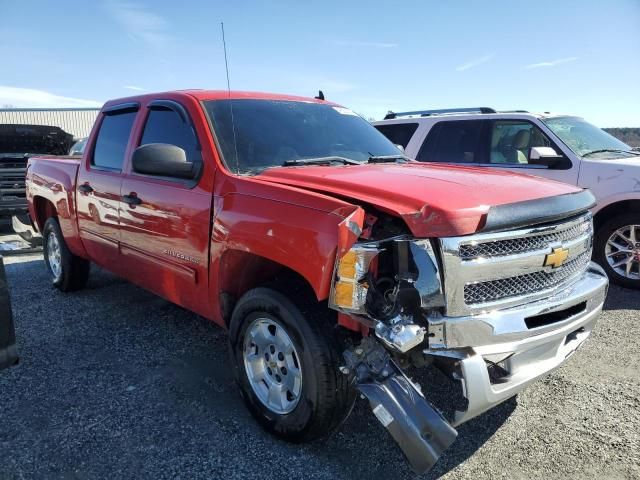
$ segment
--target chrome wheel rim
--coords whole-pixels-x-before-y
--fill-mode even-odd
[[[607,261],[611,268],[618,274],[626,278],[634,280],[640,280],[640,225],[629,225],[620,228],[611,235],[606,244],[605,253]]]
[[[60,245],[55,234],[51,233],[47,239],[47,258],[49,266],[53,275],[56,280],[61,276],[62,272],[62,267],[61,250]]]
[[[273,320],[266,318],[258,318],[251,323],[247,330],[244,341],[243,352],[244,364],[247,377],[253,391],[263,405],[273,412],[279,414],[287,414],[294,410],[298,403],[302,392],[302,373],[299,358],[292,340],[282,326]]]

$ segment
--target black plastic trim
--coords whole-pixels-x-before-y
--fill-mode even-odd
[[[0,370],[14,365],[18,362],[18,358],[15,340],[15,335],[8,284],[3,261],[2,256],[0,256]]]
[[[181,118],[184,123],[191,124],[189,116],[184,106],[177,102],[172,100],[160,99],[151,101],[147,106],[147,108],[152,109],[161,109],[163,108],[175,111]]]
[[[485,224],[481,231],[490,232],[544,224],[571,217],[587,211],[596,205],[596,199],[590,191],[585,189],[579,192],[496,206],[491,207],[487,214]]]
[[[128,103],[123,103],[109,106],[102,109],[102,114],[108,115],[127,112],[128,111],[138,111],[140,108],[140,103],[136,102],[126,102]]]
[[[443,109],[425,110],[402,112],[394,112],[390,111],[384,118],[386,120],[406,116],[419,116],[423,117],[427,116],[443,114],[462,113],[480,113],[484,114],[497,113],[495,109],[488,107],[468,107],[464,108],[451,108]]]

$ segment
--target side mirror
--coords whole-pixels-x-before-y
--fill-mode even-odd
[[[133,170],[138,173],[157,176],[174,177],[186,179],[194,179],[198,173],[198,169],[197,165],[187,160],[186,153],[183,149],[174,145],[158,143],[153,143],[140,146],[134,151],[132,159]]]
[[[401,145],[399,144],[395,144],[396,147],[400,150],[402,154],[403,154],[407,153],[405,152],[405,148]]]
[[[532,147],[529,152],[528,162],[532,165],[539,165],[546,166],[550,169],[566,169],[571,167],[570,161],[562,155],[560,155],[551,147]]]

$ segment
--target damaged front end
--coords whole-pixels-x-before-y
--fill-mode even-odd
[[[502,219],[498,230],[481,231],[471,235],[433,239],[417,239],[394,228],[393,222],[387,219],[384,228],[375,228],[376,222],[365,215],[360,240],[338,250],[329,302],[330,307],[338,311],[338,324],[361,334],[343,354],[345,361],[343,373],[350,375],[353,384],[368,400],[377,417],[397,441],[416,472],[424,472],[433,466],[442,452],[455,441],[456,427],[514,396],[532,383],[564,363],[588,338],[603,307],[608,285],[605,273],[592,262],[593,225],[587,202],[583,211],[559,219],[554,215],[547,222],[521,227],[521,220],[508,230],[508,219]],[[457,395],[449,395],[447,401],[456,408],[445,416],[426,400],[419,387],[407,378],[401,369],[424,366],[431,363],[461,386],[462,405]]]
[[[424,364],[424,357],[417,347],[425,343],[428,333],[428,315],[440,316],[445,303],[436,254],[430,240],[415,240],[407,236],[400,236],[378,241],[358,243],[337,259],[329,306],[367,326],[374,335],[365,337],[358,345],[344,352],[345,365],[343,372],[350,375],[355,386],[369,402],[373,412],[399,445],[416,472],[425,472],[432,468],[440,456],[456,439],[457,432],[443,416],[424,397],[419,386],[406,377],[396,361],[412,364]]]

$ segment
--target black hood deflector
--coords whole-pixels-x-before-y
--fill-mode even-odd
[[[550,223],[584,213],[596,205],[596,199],[590,191],[585,189],[579,192],[495,206],[489,209],[482,232],[490,232],[501,231]]]

